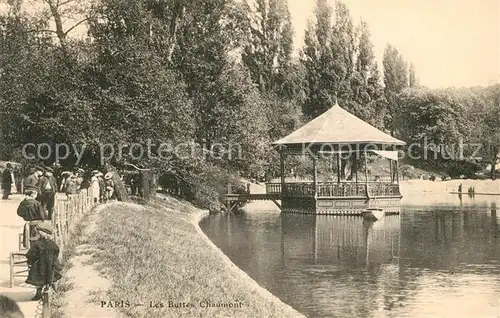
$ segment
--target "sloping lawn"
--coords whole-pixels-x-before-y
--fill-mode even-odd
[[[171,199],[167,202],[146,207],[132,204],[113,204],[103,210],[100,215],[97,232],[91,243],[100,249],[95,258],[105,275],[111,279],[113,283],[109,297],[103,306],[118,305],[123,313],[130,317],[288,317],[300,316],[296,311],[273,298],[264,296],[254,282],[244,277],[224,260],[197,231],[192,219],[194,214],[199,212],[188,204]]]

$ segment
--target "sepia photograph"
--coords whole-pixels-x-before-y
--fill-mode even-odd
[[[0,311],[0,318],[187,318],[193,317],[423,318],[500,318],[500,0],[0,0]]]

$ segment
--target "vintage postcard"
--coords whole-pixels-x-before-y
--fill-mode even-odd
[[[500,3],[496,0],[67,0],[0,0],[0,171],[1,175],[0,228],[0,318],[173,317],[289,317],[500,318]]]

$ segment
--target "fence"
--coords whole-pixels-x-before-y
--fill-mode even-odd
[[[66,200],[56,199],[53,217],[54,238],[60,249],[59,257],[61,260],[71,240],[77,225],[81,220],[96,204],[85,189],[82,192]],[[15,277],[26,277],[28,272],[27,268],[26,255],[27,249],[20,247],[19,251],[12,252],[10,258],[10,288],[14,287],[14,281]],[[46,317],[50,317],[50,300],[48,288],[44,290],[42,299],[37,310],[37,316]],[[16,271],[20,266],[23,270]],[[22,241],[20,236],[20,243]]]
[[[98,203],[94,203],[91,195],[88,195],[87,190],[83,190],[79,194],[69,198],[66,200],[56,200],[55,208],[53,218],[53,223],[55,240],[60,249],[60,258],[62,258],[65,252],[65,249],[70,241],[76,226],[81,221],[82,217],[88,213]]]

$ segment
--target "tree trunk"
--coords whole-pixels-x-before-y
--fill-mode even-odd
[[[60,12],[59,13],[59,8],[57,4],[54,0],[48,0],[48,2],[52,16],[53,16],[56,28],[56,33],[60,42],[62,48],[65,55],[67,52],[67,44],[66,33],[64,30],[63,24]]]
[[[493,147],[493,154],[491,160],[491,165],[490,178],[493,180],[495,180],[496,170],[497,159],[499,156],[499,151],[498,147]]]

